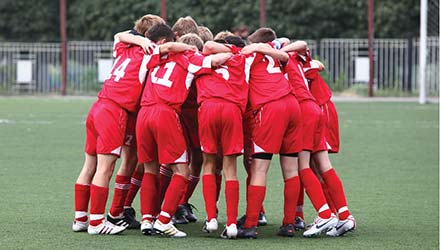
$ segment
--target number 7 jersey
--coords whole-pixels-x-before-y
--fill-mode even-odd
[[[105,80],[101,90],[98,94],[98,97],[104,99],[108,99],[114,102],[129,112],[134,112],[138,110],[140,97],[144,85],[147,72],[146,64],[153,57],[145,55],[143,50],[141,47],[120,42],[115,40],[113,55],[116,58],[112,67],[109,77]]]

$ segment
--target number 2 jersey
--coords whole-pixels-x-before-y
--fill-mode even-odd
[[[140,95],[141,95],[147,72],[146,63],[153,57],[145,55],[143,50],[141,47],[128,44],[115,40],[113,52],[113,56],[116,58],[113,65],[109,78],[104,81],[101,91],[98,94],[98,98],[103,99],[108,99],[114,102],[129,112],[134,112],[138,110]]]
[[[188,95],[189,89],[194,79],[194,77],[211,72],[211,57],[192,52],[187,52],[183,53],[170,53],[162,57],[161,57],[154,53],[151,57],[151,60],[146,64],[150,72],[141,100],[141,106],[147,106],[157,104],[164,104],[169,106],[180,113],[182,104],[184,103]]]

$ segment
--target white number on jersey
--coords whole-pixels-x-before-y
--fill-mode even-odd
[[[158,84],[161,85],[168,87],[172,87],[171,86],[173,82],[169,80],[169,79],[174,68],[176,64],[175,62],[167,62],[164,67],[167,70],[162,78],[158,78],[156,75],[159,68],[160,68],[159,66],[155,67],[155,68],[152,73],[151,78],[152,83]]]
[[[267,56],[267,55],[265,56],[269,63],[268,62],[267,69],[268,73],[281,73],[281,69],[277,66],[275,66],[275,62],[273,58],[271,56]]]
[[[229,68],[226,66],[220,66],[219,68],[215,70],[216,72],[222,76],[222,79],[223,77],[226,81],[229,80],[230,76],[230,75],[227,69]]]
[[[114,75],[115,77],[114,81],[117,82],[119,82],[120,78],[122,78],[125,74],[126,67],[127,67],[131,60],[132,59],[128,58],[126,60],[119,65],[116,69],[112,69],[112,71],[111,75]],[[114,67],[115,67],[118,62],[120,58],[119,56],[115,61],[113,68]]]

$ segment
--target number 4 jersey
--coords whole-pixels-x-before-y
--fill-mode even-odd
[[[146,64],[153,57],[145,55],[141,47],[127,44],[115,40],[113,54],[116,59],[115,60],[108,79],[105,80],[101,90],[97,96],[101,99],[108,99],[114,102],[129,112],[134,112],[138,109],[140,96],[141,95],[147,72]]]

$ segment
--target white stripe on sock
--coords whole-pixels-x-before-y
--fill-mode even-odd
[[[162,211],[161,210],[160,215],[168,218],[171,218],[170,214],[164,211]]]
[[[130,186],[130,184],[115,183],[115,186],[113,186],[117,189],[126,190],[128,190]]]
[[[104,215],[100,214],[90,214],[90,220],[100,220],[104,219]]]
[[[342,207],[338,209],[338,213],[342,213],[346,211],[348,211],[348,207],[347,206],[343,206],[345,207]]]
[[[329,207],[327,203],[325,204],[319,209],[318,213],[320,213],[326,210],[329,210]]]
[[[138,186],[141,186],[142,181],[138,179],[134,178],[131,178],[131,184]]]
[[[87,216],[87,212],[81,211],[75,211],[75,218],[87,217],[85,216]]]

